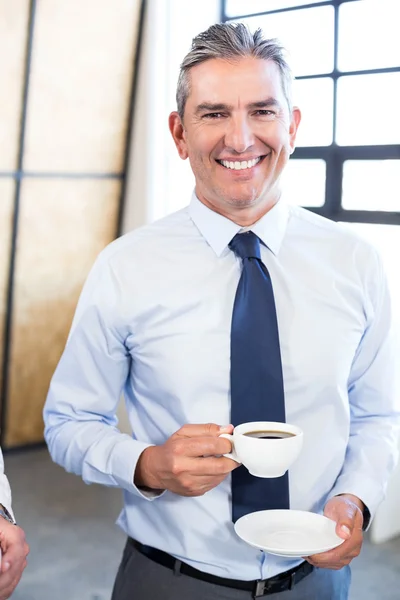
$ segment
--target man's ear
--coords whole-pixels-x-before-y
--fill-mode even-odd
[[[184,160],[188,158],[187,144],[186,143],[184,126],[178,113],[175,111],[170,114],[169,119],[169,128],[179,154],[180,158]]]
[[[291,153],[293,153],[295,148],[295,144],[298,127],[300,123],[301,119],[301,113],[299,108],[297,107],[293,107],[290,126],[289,128],[290,142]]]

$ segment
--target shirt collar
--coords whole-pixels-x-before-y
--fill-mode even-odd
[[[192,198],[189,207],[189,214],[192,220],[202,235],[213,249],[217,256],[221,256],[231,240],[243,228],[232,221],[209,208],[201,202],[193,191]],[[285,234],[289,215],[288,208],[284,201],[280,200],[260,219],[250,227],[248,228],[256,234],[264,244],[268,248],[272,251],[274,255],[278,254],[281,245]]]

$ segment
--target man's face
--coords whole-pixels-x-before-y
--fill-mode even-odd
[[[295,137],[301,113],[295,108],[291,116],[283,91],[278,67],[275,62],[249,57],[230,62],[220,59],[210,59],[190,69],[190,92],[185,108],[183,124],[177,113],[170,114],[170,128],[181,159],[189,158],[195,176],[197,197],[205,204],[217,212],[229,217],[246,214],[257,220],[279,200],[279,177],[294,147]]]

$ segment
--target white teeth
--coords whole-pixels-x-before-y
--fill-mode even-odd
[[[254,167],[259,161],[260,163],[261,157],[258,157],[258,158],[247,161],[235,161],[235,162],[223,160],[220,161],[222,165],[226,168],[234,170],[241,170],[250,168]]]

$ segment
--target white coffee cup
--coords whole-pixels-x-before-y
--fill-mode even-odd
[[[233,434],[223,434],[219,436],[230,440],[232,445],[232,453],[223,455],[244,465],[252,475],[264,478],[282,477],[299,455],[303,444],[303,431],[298,427],[287,423],[258,421],[240,424],[234,428]],[[252,437],[246,434],[258,432],[271,436],[278,433],[287,434],[289,437],[275,438],[268,438]]]

